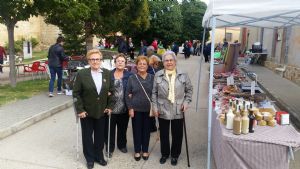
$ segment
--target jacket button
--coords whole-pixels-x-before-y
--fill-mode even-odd
[[[98,100],[100,100],[99,96],[97,99]]]

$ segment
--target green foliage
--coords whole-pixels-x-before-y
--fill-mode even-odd
[[[181,7],[181,9],[183,17],[183,25],[181,37],[184,40],[193,40],[198,39],[202,40],[203,33],[204,29],[202,26],[202,20],[207,7],[207,6],[204,2],[200,1],[193,0],[187,1],[188,0],[183,0]],[[207,30],[207,34],[208,36],[208,32]],[[207,36],[206,36],[207,38],[209,37]]]
[[[20,54],[23,50],[23,40],[21,39],[22,40],[18,40],[14,42],[14,47],[15,53]],[[9,49],[9,47],[8,43],[5,43],[5,47],[4,45],[6,51],[10,50]]]
[[[36,15],[37,13],[36,7],[34,5],[34,1],[32,0],[1,0],[0,7],[0,22],[5,24],[6,25],[13,24],[13,25],[19,21],[27,20],[30,16],[31,15]]]
[[[35,48],[39,43],[40,42],[36,39],[38,38],[31,37],[30,40],[32,44],[32,48]]]
[[[180,5],[178,2],[174,1],[149,1],[150,17],[149,15],[150,21],[150,26],[148,30],[137,34],[134,38],[138,41],[142,40],[140,39],[145,39],[148,43],[152,42],[154,38],[158,38],[158,39],[163,41],[165,47],[167,45],[165,44],[170,44],[174,41],[176,41],[180,38],[180,34],[182,29],[182,17],[180,9]],[[163,10],[164,12],[161,11]]]
[[[97,35],[103,37],[109,34],[120,31],[126,34],[129,34],[139,30],[146,30],[149,26],[147,0],[135,1],[118,1],[118,2],[103,0],[82,0],[78,1],[62,0],[40,0],[35,3],[39,6],[40,13],[46,18],[46,22],[57,26],[61,29],[63,34],[66,38],[66,51],[73,53],[82,52],[83,46],[88,44],[93,35]]]
[[[21,38],[21,39],[14,42],[14,45],[15,53],[19,54],[22,53],[23,49],[23,42],[26,41],[25,38]],[[36,47],[39,43],[37,39],[32,37],[31,39],[30,37],[31,44],[32,42],[32,48]],[[4,46],[6,50],[7,52],[9,48],[8,43],[5,43],[5,46]]]

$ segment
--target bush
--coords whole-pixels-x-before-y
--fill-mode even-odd
[[[31,40],[32,46],[32,48],[35,48],[39,43],[40,42],[36,39],[38,38],[31,37],[30,42]]]
[[[21,53],[22,51],[23,45],[23,41],[22,40],[18,40],[14,42],[15,51],[16,55],[17,53]],[[9,51],[8,42],[7,43],[6,41],[5,46],[6,51]]]
[[[15,41],[14,46],[15,44],[15,52],[16,54],[20,54],[23,50],[23,41],[26,41],[25,38],[21,38],[20,40]],[[35,48],[39,43],[37,39],[32,37],[31,39],[30,37],[30,40],[32,44],[32,48]],[[9,42],[5,43],[5,48],[7,52],[8,50],[8,43]]]

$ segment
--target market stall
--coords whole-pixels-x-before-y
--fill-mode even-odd
[[[233,0],[211,0],[204,16],[202,25],[206,28],[212,27],[211,42],[211,56],[214,56],[215,32],[216,27],[232,27],[240,26],[261,27],[273,29],[274,28],[280,28],[289,26],[300,25],[300,2],[292,0],[283,1],[277,0],[266,0],[262,1],[258,0],[247,1]],[[209,95],[209,104],[208,127],[208,149],[207,168],[210,168],[210,158],[212,137],[211,131],[212,127],[212,120],[214,122],[213,131],[213,140],[215,135],[219,137],[221,144],[226,145],[226,138],[231,138],[229,137],[224,137],[224,132],[226,136],[226,131],[220,125],[217,129],[218,125],[215,120],[213,112],[214,111],[212,106],[213,100],[213,81],[214,59],[211,59],[210,68]],[[284,163],[281,168],[286,168],[288,165],[288,160],[287,155],[293,147],[295,151],[299,148],[299,144],[287,145],[278,144],[274,143],[268,143],[261,145],[265,148],[271,145],[280,145],[282,150],[275,151],[277,149],[269,148],[273,152],[271,157],[283,156]],[[237,167],[232,166],[229,168],[272,168],[274,163],[268,161],[272,159],[266,159],[257,152],[257,156],[252,157],[262,157],[255,160],[264,161],[266,165],[257,166],[251,163],[245,163],[248,165]],[[249,149],[249,147],[245,146],[248,142],[245,140],[239,144],[235,144],[242,147],[234,149],[234,145],[230,147],[235,151],[223,150],[227,153],[233,152],[233,157],[237,157],[244,162],[253,160],[248,160],[240,154],[243,149]],[[220,159],[222,164],[231,162],[237,165],[239,161],[224,161],[224,158],[215,156],[220,154],[214,152],[216,164]],[[256,140],[252,145],[257,145],[256,150],[261,150],[259,143],[264,143],[261,141]],[[230,139],[234,142],[243,140],[241,137]],[[244,154],[252,154],[250,150]],[[226,167],[218,166],[218,168],[228,168]],[[271,141],[277,138],[270,138]],[[222,152],[222,148],[217,150]],[[200,72],[199,76],[198,83],[200,78]],[[201,63],[200,65],[200,71],[201,69]],[[300,139],[297,136],[296,139]],[[214,150],[217,147],[213,147]],[[281,135],[282,133],[276,134]],[[256,137],[251,136],[252,138]]]

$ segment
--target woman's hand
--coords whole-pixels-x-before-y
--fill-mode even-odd
[[[132,119],[134,116],[134,109],[129,109],[129,115]]]
[[[107,109],[107,107],[104,111],[104,113],[107,113],[107,115],[110,115],[112,111],[111,109]]]
[[[87,117],[88,113],[86,112],[82,112],[78,114],[79,118],[83,118]]]
[[[188,106],[183,104],[181,107],[181,111],[183,112],[187,112],[186,111],[188,108]]]

